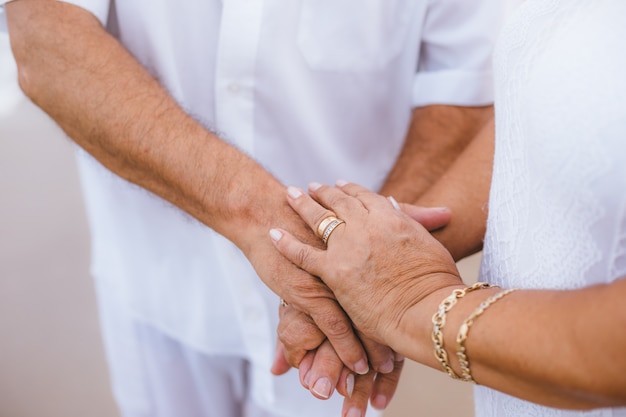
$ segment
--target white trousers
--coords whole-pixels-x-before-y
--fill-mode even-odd
[[[276,399],[271,408],[259,406],[252,401],[254,388],[250,376],[251,368],[244,358],[233,356],[213,356],[194,350],[145,323],[135,320],[118,307],[101,292],[99,296],[101,326],[109,366],[112,389],[122,417],[340,417],[343,398],[336,392],[330,400],[323,401],[315,398],[299,384],[296,371],[292,370],[289,376],[282,376],[277,384]],[[376,410],[368,410],[368,417],[382,415]]]

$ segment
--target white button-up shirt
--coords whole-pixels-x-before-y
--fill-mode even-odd
[[[413,107],[434,104],[483,105],[492,101],[491,62],[492,41],[499,27],[503,8],[501,0],[213,0],[191,1],[144,0],[66,0],[92,12],[192,116],[265,166],[285,184],[305,186],[310,180],[331,183],[340,177],[376,189],[380,187],[402,146]],[[128,306],[130,313],[197,349],[209,353],[239,354],[247,357],[269,377],[275,334],[277,301],[274,295],[262,284],[244,256],[231,243],[159,198],[117,177],[83,153],[79,161],[93,240],[93,273],[100,291],[108,291]],[[260,381],[266,401],[272,397],[271,383]]]

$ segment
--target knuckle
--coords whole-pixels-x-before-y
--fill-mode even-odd
[[[323,333],[318,328],[308,317],[300,313],[300,314],[281,320],[278,327],[278,338],[284,345],[286,350],[291,351],[298,349],[311,350],[316,348],[324,341],[325,337]]]
[[[344,315],[338,312],[331,313],[329,312],[322,317],[320,321],[320,327],[329,338],[330,339],[343,339],[353,335],[354,331],[352,325]]]
[[[334,194],[330,196],[329,196],[327,200],[328,200],[328,205],[331,207],[343,207],[345,206],[347,201],[348,201],[348,197],[344,194]]]
[[[295,350],[285,350],[284,357],[285,355],[285,359],[290,366],[294,368],[299,368],[300,365],[305,355],[306,355],[306,351],[302,349],[297,349]]]
[[[308,248],[303,246],[300,246],[294,253],[294,257],[297,264],[301,266],[305,269],[308,266],[310,257],[310,252]]]

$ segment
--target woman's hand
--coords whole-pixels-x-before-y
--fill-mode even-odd
[[[336,188],[315,184],[310,185],[311,197],[293,188],[289,189],[288,202],[312,229],[316,230],[325,218],[332,214],[346,222],[337,226],[328,239],[327,250],[318,249],[303,243],[284,230],[272,229],[271,236],[278,250],[291,261],[313,275],[320,277],[331,289],[339,302],[360,331],[377,342],[385,344],[399,327],[405,312],[428,295],[442,288],[462,284],[455,263],[445,248],[422,226],[390,204],[389,200],[358,185],[340,182]]]

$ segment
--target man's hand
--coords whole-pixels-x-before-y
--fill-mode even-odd
[[[344,397],[343,416],[352,410],[352,415],[365,415],[369,401],[376,409],[385,409],[394,395],[400,376],[404,359],[398,355],[393,355],[393,362],[386,365],[386,373],[371,371],[364,375],[356,375],[343,365],[337,354],[329,342],[315,325],[308,326],[309,334],[306,330],[307,317],[302,317],[302,315],[288,306],[281,308],[281,317],[300,317],[301,320],[282,320],[281,323],[290,322],[304,326],[300,329],[303,335],[307,335],[309,340],[300,340],[305,344],[310,346],[317,345],[319,347],[305,351],[298,345],[295,350],[299,353],[305,352],[298,366],[301,384],[316,397],[323,400],[331,397],[335,390]],[[272,372],[277,375],[287,372],[291,366],[287,359],[285,346],[279,341],[277,345],[275,360]],[[288,340],[290,330],[282,328],[279,332],[284,332]],[[362,339],[367,340],[363,335],[359,334]],[[323,340],[321,344],[317,344],[319,340]],[[369,341],[365,345],[373,342]]]
[[[75,142],[111,171],[170,202],[235,243],[248,257],[265,283],[274,291],[310,315],[328,337],[342,359],[354,372],[368,372],[366,353],[353,332],[349,321],[323,283],[285,260],[266,239],[270,224],[279,224],[294,231],[304,241],[313,242],[316,238],[286,204],[283,185],[251,158],[222,140],[188,115],[165,90],[116,39],[110,36],[94,16],[80,7],[54,0],[18,0],[5,5],[13,52],[18,64],[20,85],[28,97],[54,119]]]

